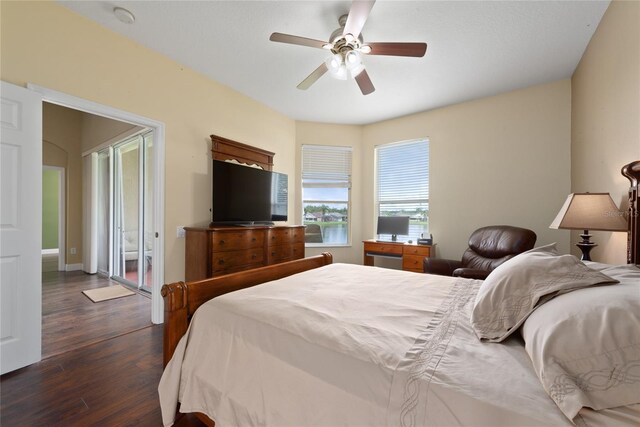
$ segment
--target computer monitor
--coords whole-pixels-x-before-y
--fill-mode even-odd
[[[377,234],[380,235],[385,234],[389,234],[392,236],[391,241],[397,241],[397,235],[409,235],[409,216],[379,216],[377,224]]]

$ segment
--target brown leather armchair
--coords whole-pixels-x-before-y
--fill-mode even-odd
[[[492,270],[509,259],[534,247],[537,236],[533,231],[517,227],[501,225],[480,228],[472,233],[469,239],[469,247],[463,254],[461,261],[433,258],[425,258],[423,262],[423,272],[432,274],[463,277],[475,279],[485,279]]]

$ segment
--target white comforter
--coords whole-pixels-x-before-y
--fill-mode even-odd
[[[480,425],[565,425],[570,423],[545,393],[518,338],[512,339],[505,344],[482,343],[475,339],[468,324],[469,312],[480,282],[471,280],[344,264],[334,264],[212,299],[198,310],[163,375],[159,388],[164,425],[172,424],[177,403],[181,402],[181,412],[204,412],[220,426],[261,425],[271,426]],[[638,413],[624,408],[622,412],[609,411],[616,417],[636,417]],[[620,418],[588,418],[604,425]]]

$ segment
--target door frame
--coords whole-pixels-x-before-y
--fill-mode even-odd
[[[66,209],[65,211],[66,201],[65,199],[66,195],[66,188],[65,168],[58,166],[43,165],[43,169],[55,170],[59,172],[58,179],[58,251],[58,271],[66,271],[66,235],[65,231],[66,221]]]
[[[42,95],[43,101],[111,119],[151,128],[153,132],[154,151],[153,156],[154,167],[153,176],[153,217],[155,232],[155,241],[153,247],[152,256],[155,264],[152,270],[152,300],[151,321],[155,324],[163,323],[163,302],[160,292],[161,287],[164,282],[164,209],[165,141],[165,124],[159,121],[80,98],[30,83],[28,83],[27,88]]]

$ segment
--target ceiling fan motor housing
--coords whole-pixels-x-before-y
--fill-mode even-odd
[[[350,51],[359,49],[363,44],[363,37],[361,32],[356,40],[351,34],[343,34],[348,15],[344,13],[338,20],[340,27],[333,32],[329,38],[329,42],[332,44],[331,53],[345,55]]]

